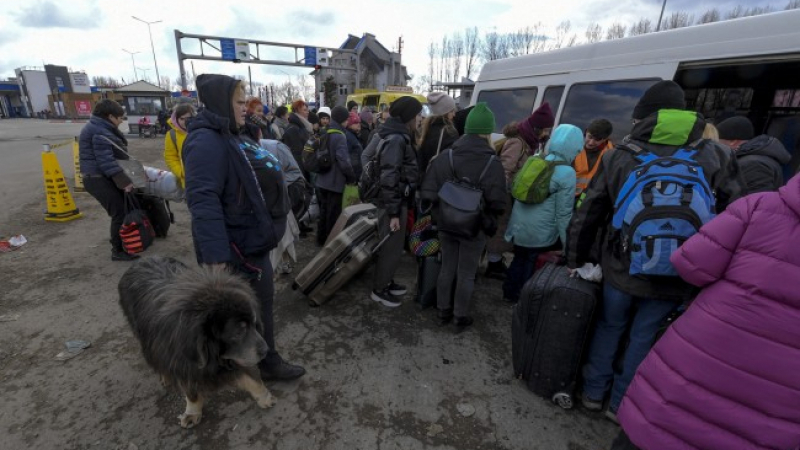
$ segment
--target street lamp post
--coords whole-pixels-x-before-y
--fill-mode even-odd
[[[132,59],[132,66],[134,70],[134,81],[138,81],[135,63],[134,59],[134,55],[140,52],[139,51],[133,52],[132,52],[125,49],[122,49],[124,52],[129,53]]]
[[[149,22],[136,17],[132,15],[132,18],[143,23],[147,24],[148,28],[148,31],[150,39],[152,54],[153,52],[154,63],[157,79],[157,85],[161,88],[161,82],[156,59],[152,37],[150,25],[153,24],[162,22],[161,20]]]
[[[667,0],[663,0],[661,12],[660,14],[656,32],[660,31],[662,20],[666,4]]]
[[[146,71],[148,71],[151,69],[147,68],[136,67],[136,69],[142,73],[142,80],[149,81],[146,77]]]

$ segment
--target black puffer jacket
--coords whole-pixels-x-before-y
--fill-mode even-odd
[[[476,183],[490,158],[496,154],[485,138],[475,135],[465,135],[452,144],[453,158],[453,165],[458,179],[467,178]],[[500,159],[495,158],[480,183],[480,187],[483,192],[484,206],[482,230],[489,236],[493,236],[497,230],[497,218],[502,214],[507,206],[507,197],[505,175]],[[444,183],[455,178],[450,164],[449,152],[442,152],[439,156],[430,162],[430,166],[423,178],[420,192],[423,210],[433,205],[432,214],[434,221],[438,221],[438,192]]]
[[[736,151],[736,157],[750,194],[760,192],[775,191],[784,185],[783,171],[781,166],[790,162],[791,156],[781,142],[776,138],[766,135],[760,135],[742,144]]]
[[[415,151],[410,143],[410,138],[407,126],[398,119],[392,117],[377,131],[381,139],[385,139],[392,135],[400,135],[404,139],[390,139],[379,155],[380,179],[380,192],[374,202],[379,207],[384,208],[390,217],[399,217],[402,205],[412,197],[417,186],[418,174],[417,157]]]
[[[420,174],[423,176],[427,170],[430,160],[436,155],[437,150],[440,152],[451,147],[459,137],[457,132],[454,127],[447,128],[443,118],[437,117],[430,125],[426,135],[418,150],[418,161]],[[438,144],[441,136],[441,145]]]
[[[282,140],[291,150],[294,157],[298,164],[305,173],[306,170],[302,162],[303,149],[311,135],[303,122],[295,113],[291,113],[288,118],[289,124],[283,135]]]

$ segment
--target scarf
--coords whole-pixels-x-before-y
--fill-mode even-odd
[[[175,111],[174,110],[170,119],[171,122],[174,127],[184,132],[184,133],[188,133],[188,131],[185,127],[181,126]]]

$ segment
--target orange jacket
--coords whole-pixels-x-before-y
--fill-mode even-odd
[[[598,167],[604,153],[613,148],[613,143],[609,140],[604,148],[600,150],[600,154],[597,159],[593,167],[590,168],[585,148],[579,153],[574,161],[574,168],[576,172],[577,179],[575,196],[579,197],[588,186]]]

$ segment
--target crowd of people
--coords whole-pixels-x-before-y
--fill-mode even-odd
[[[246,98],[244,83],[223,75],[200,75],[196,81],[202,109],[180,104],[169,117],[164,158],[186,192],[197,262],[206,265],[224,265],[250,280],[261,302],[264,336],[271,350],[260,366],[264,379],[294,379],[306,373],[302,367],[286,362],[275,349],[273,310],[273,264],[268,256],[287,232],[288,215],[300,222],[299,240],[315,232],[317,246],[324,245],[341,211],[344,191],[366,177],[368,164],[379,168],[376,185],[361,197],[380,209],[379,235],[389,236],[375,256],[374,279],[367,297],[386,307],[399,307],[408,289],[394,280],[406,244],[409,224],[427,215],[437,225],[442,267],[437,283],[437,320],[461,332],[475,323],[470,307],[476,277],[485,259],[485,275],[503,280],[499,298],[513,305],[544,255],[560,259],[575,276],[586,264],[599,264],[603,274],[603,294],[582,372],[581,404],[590,411],[600,411],[622,427],[615,449],[730,448],[799,449],[800,439],[800,297],[787,281],[800,276],[800,258],[790,242],[800,242],[800,176],[784,181],[782,167],[791,156],[776,138],[757,134],[748,118],[738,115],[714,125],[686,107],[682,87],[671,81],[660,81],[645,92],[632,113],[633,131],[620,142],[612,142],[613,125],[601,116],[586,124],[555,124],[555,115],[548,102],[510,124],[497,124],[494,113],[484,102],[459,111],[453,98],[439,91],[427,96],[429,114],[423,118],[423,105],[411,96],[399,98],[382,112],[354,103],[311,111],[303,99],[271,110],[258,98]],[[111,216],[112,260],[134,259],[121,249],[118,230],[123,216],[123,193],[134,188],[114,159],[125,159],[126,138],[116,129],[126,114],[116,102],[101,101],[80,136],[80,161],[86,189]],[[627,235],[636,226],[619,211],[660,207],[675,197],[680,207],[699,209],[701,199],[710,202],[708,214],[690,218],[662,217],[660,234],[688,221],[701,230],[672,245]],[[684,159],[699,188],[670,193],[660,182],[646,185],[642,205],[626,201],[637,170],[662,158]],[[514,181],[536,164],[547,168],[543,197],[535,201],[520,200]],[[448,197],[466,188],[480,193],[473,226],[459,226]],[[303,157],[315,141],[327,144],[333,164],[324,174],[308,171]],[[654,345],[666,319],[685,311]],[[320,209],[316,224],[308,212],[314,198]],[[504,137],[495,143],[491,136],[500,125]],[[271,141],[280,141],[285,151],[269,150]]]

